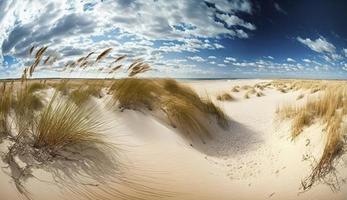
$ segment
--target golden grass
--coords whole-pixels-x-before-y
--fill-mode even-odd
[[[247,91],[244,95],[244,96],[245,99],[249,99],[250,97],[249,91],[248,93]]]
[[[10,141],[8,151],[4,154],[3,159],[9,166],[11,176],[19,192],[29,199],[31,198],[23,183],[28,177],[32,176],[32,169],[43,169],[50,172],[56,184],[67,186],[72,191],[91,199],[101,199],[104,195],[88,191],[88,183],[82,185],[81,182],[91,181],[93,184],[102,185],[104,192],[117,199],[130,199],[132,195],[122,194],[116,189],[109,187],[110,183],[123,183],[131,189],[143,195],[152,195],[155,193],[142,188],[120,172],[120,165],[114,151],[114,145],[103,140],[102,133],[103,122],[96,109],[80,102],[86,101],[92,96],[101,98],[101,92],[104,85],[102,81],[92,81],[82,84],[64,79],[57,83],[53,82],[46,84],[46,80],[38,82],[30,79],[40,64],[53,64],[56,58],[50,55],[44,55],[48,47],[42,47],[36,52],[34,61],[30,67],[24,69],[20,82],[13,88],[13,81],[10,87],[4,82],[0,90],[0,133],[8,133],[6,140]],[[65,66],[62,71],[75,71],[77,67],[83,66],[83,70],[90,66],[88,58],[93,52]],[[149,65],[139,61],[129,69],[128,76],[135,76],[150,70]],[[55,87],[55,93],[52,99],[47,103],[42,100],[39,91],[44,89],[48,86]],[[110,47],[97,56],[96,62],[105,58],[112,49]],[[14,157],[26,157],[22,161],[26,166],[22,168]],[[126,57],[122,56],[115,60],[112,64],[119,62]],[[114,73],[122,65],[117,65],[109,74]],[[35,46],[28,51],[32,56]],[[83,191],[76,191],[80,187]],[[82,175],[84,180],[79,180]],[[108,188],[104,190],[104,185]]]
[[[285,88],[280,87],[282,88],[278,88],[278,92],[279,91],[282,93],[287,93],[289,91],[284,87]]]
[[[218,125],[224,128],[228,128],[230,119],[229,118],[221,108],[214,104],[210,98],[206,98],[208,99],[203,99],[202,108],[203,106],[203,111],[212,115],[216,118]]]
[[[256,94],[257,97],[261,97],[266,95],[262,92],[260,91],[257,91]]]
[[[90,82],[92,81],[87,81],[87,82],[81,85],[77,88],[72,90],[68,95],[70,100],[71,100],[78,105],[84,104],[85,103],[93,96],[97,98],[101,98],[102,96],[102,88],[104,87],[104,83],[101,81],[96,81]]]
[[[154,110],[159,110],[163,111],[172,125],[178,128],[189,136],[194,134],[201,138],[209,135],[210,130],[206,124],[212,116],[219,125],[225,128],[227,127],[229,119],[210,99],[201,99],[190,87],[183,85],[172,79],[141,79],[129,78],[115,81],[110,90],[113,94],[113,104],[118,103],[119,107],[129,109],[134,109],[139,110],[143,109]]]
[[[240,86],[236,85],[238,86],[234,86],[232,89],[232,92],[239,92],[240,90]]]
[[[325,127],[326,141],[323,154],[313,170],[312,174],[308,177],[303,185],[304,189],[310,188],[316,181],[321,180],[333,169],[333,161],[342,150],[343,143],[342,136],[346,134],[343,130],[343,119],[347,114],[347,84],[340,84],[340,82],[332,82],[327,85],[321,87],[318,85],[319,88],[324,88],[323,93],[317,96],[310,97],[304,105],[300,106],[285,105],[278,109],[278,116],[282,119],[293,119],[292,126],[292,138],[294,139],[299,136],[305,127],[309,126],[316,121],[320,121]],[[308,84],[306,81],[303,86],[308,89],[312,87],[312,83]],[[315,83],[314,88],[318,87]],[[296,87],[299,85],[297,82]]]
[[[1,91],[0,94],[0,134],[8,135],[10,130],[8,119],[10,114],[12,101],[12,89],[6,87],[6,82],[3,82],[3,85],[1,89],[0,90]]]
[[[252,86],[248,85],[244,85],[240,88],[243,90],[248,90],[252,88]]]
[[[60,92],[64,95],[67,95],[69,92],[69,88],[70,90],[71,86],[68,79],[64,79],[59,82],[59,83],[51,85],[56,89],[56,90]]]
[[[304,98],[305,95],[303,94],[302,94],[298,95],[299,96],[295,99],[297,100],[301,100],[300,99]]]
[[[170,98],[163,101],[162,108],[166,114],[171,125],[178,128],[192,139],[196,135],[205,143],[204,137],[210,137],[209,130],[206,119],[207,118],[203,115],[207,115],[201,111],[202,110],[197,109],[188,102],[177,98]]]
[[[231,95],[227,93],[223,93],[225,94],[221,94],[217,96],[217,100],[222,101],[233,101],[234,99],[235,98]]]
[[[251,87],[248,91],[249,94],[256,94],[257,92],[254,87]]]
[[[34,146],[37,148],[42,148],[44,147],[55,150],[63,147],[67,145],[72,145],[85,142],[90,143],[103,143],[99,133],[101,132],[102,123],[92,114],[96,111],[88,107],[81,107],[68,100],[64,100],[61,96],[59,97],[56,93],[49,103],[39,115],[36,129],[34,130],[35,140]]]
[[[132,78],[128,78],[115,81],[111,87],[112,93],[113,91],[113,96],[114,102],[118,102],[120,107],[128,109],[140,109],[144,107],[150,110],[152,110],[157,103],[159,95],[163,94],[163,89],[153,80],[138,79]]]

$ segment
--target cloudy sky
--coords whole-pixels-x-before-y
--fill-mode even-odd
[[[154,68],[145,76],[192,78],[203,78],[287,77],[314,78],[347,78],[347,1],[341,0],[229,0],[67,0],[0,0],[0,78],[8,78],[19,77],[24,67],[30,66],[33,61],[28,52],[32,46],[49,46],[46,56],[53,55],[58,59],[52,64],[38,66],[36,77],[82,76],[87,77],[101,77],[109,75],[100,73],[99,68],[108,66],[107,62],[119,56],[127,55],[124,65],[138,58],[142,58]],[[99,53],[110,47],[114,48],[103,62],[97,63],[83,71],[77,71],[71,75],[61,71],[65,64],[73,61],[93,51]],[[119,76],[125,75],[120,71]]]

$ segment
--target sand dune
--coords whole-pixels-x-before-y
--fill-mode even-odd
[[[118,144],[120,157],[126,166],[125,177],[129,177],[138,184],[137,189],[143,189],[155,193],[152,197],[147,193],[143,195],[121,183],[110,183],[110,187],[118,188],[122,192],[146,199],[182,199],[186,200],[235,199],[289,199],[331,199],[342,200],[347,198],[347,158],[345,154],[340,157],[336,168],[337,172],[338,190],[334,191],[327,184],[318,183],[305,192],[301,188],[302,180],[309,175],[312,169],[312,158],[317,158],[322,154],[325,139],[322,125],[316,123],[305,129],[297,140],[292,141],[290,135],[290,122],[277,120],[276,111],[277,107],[284,103],[296,102],[299,95],[306,92],[300,90],[283,93],[275,89],[268,88],[262,91],[263,95],[250,94],[250,98],[245,100],[244,96],[247,91],[242,89],[238,92],[232,92],[232,88],[237,85],[241,87],[245,85],[266,84],[272,80],[219,80],[217,81],[186,81],[182,83],[191,87],[201,96],[209,95],[216,104],[231,118],[230,127],[226,130],[215,128],[212,132],[212,140],[206,140],[206,144],[196,141],[191,141],[184,137],[177,128],[172,127],[164,121],[147,111],[110,109],[106,106],[108,95],[100,99],[94,98],[94,105],[102,111],[104,119],[109,122],[106,134],[108,140]],[[68,191],[52,183],[51,176],[42,170],[34,170],[35,178],[25,180],[25,184],[33,199],[71,199],[62,193]],[[0,193],[4,199],[21,199],[22,197],[18,192],[5,164],[1,160],[0,183]],[[215,96],[227,91],[234,97],[234,101],[218,101]],[[7,143],[1,143],[1,151],[5,151]],[[97,192],[99,188],[90,186],[88,190]],[[78,195],[74,198],[79,199]]]

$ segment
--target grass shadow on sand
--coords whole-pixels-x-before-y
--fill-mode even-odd
[[[246,153],[247,152],[252,151],[258,148],[259,144],[263,142],[263,140],[259,134],[246,126],[238,122],[231,120],[230,123],[230,127],[226,130],[215,128],[215,132],[213,133],[213,137],[204,144],[198,141],[193,141],[192,145],[195,149],[207,155],[211,156],[220,157]]]

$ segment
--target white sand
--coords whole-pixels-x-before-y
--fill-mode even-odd
[[[180,136],[177,130],[165,124],[148,114],[127,110],[123,112],[105,110],[106,118],[112,121],[112,127],[109,131],[110,139],[121,144],[122,154],[126,157],[124,161],[129,167],[129,174],[138,176],[141,184],[170,192],[170,197],[164,197],[160,199],[201,200],[210,200],[273,199],[289,200],[294,199],[313,199],[317,200],[336,199],[342,200],[347,198],[347,184],[341,182],[339,191],[334,192],[325,184],[318,184],[305,193],[300,193],[301,180],[308,176],[311,170],[310,161],[303,161],[303,156],[307,154],[320,155],[324,139],[321,126],[317,123],[304,131],[297,141],[290,141],[290,122],[280,124],[275,121],[275,110],[278,105],[285,102],[294,102],[296,98],[301,92],[288,93],[284,94],[274,90],[266,90],[263,97],[252,96],[249,100],[243,98],[244,92],[236,93],[231,93],[231,89],[235,85],[254,84],[265,80],[223,80],[219,81],[201,81],[183,82],[193,87],[201,95],[209,94],[214,100],[215,95],[227,91],[236,97],[236,101],[218,103],[233,120],[229,131],[214,133],[214,140],[208,143],[199,151],[190,146],[188,142]],[[37,180],[29,180],[25,183],[31,190],[34,199],[62,199],[61,189]],[[3,169],[0,173],[0,199],[10,200],[21,199],[14,185]],[[342,163],[337,167],[339,179],[347,180],[347,159],[346,155],[340,159]],[[1,162],[1,167],[5,165]]]

